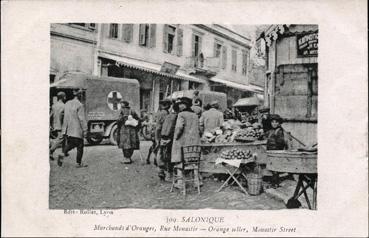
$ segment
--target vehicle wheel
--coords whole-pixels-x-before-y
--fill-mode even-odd
[[[117,140],[118,132],[117,125],[114,125],[112,128],[111,132],[110,133],[109,139],[111,144],[116,145],[117,145]]]
[[[97,145],[101,143],[103,139],[104,138],[100,135],[90,135],[92,136],[88,136],[87,139],[88,143],[92,145]]]

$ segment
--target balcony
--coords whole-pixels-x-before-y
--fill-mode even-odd
[[[220,68],[220,58],[216,57],[206,57],[208,58],[200,57],[187,57],[186,60],[185,65],[185,69],[195,74],[203,74],[207,76],[214,76],[219,72]]]

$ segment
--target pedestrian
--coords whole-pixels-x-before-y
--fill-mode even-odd
[[[52,129],[55,134],[56,134],[56,138],[52,143],[49,151],[50,159],[54,161],[53,155],[54,151],[60,146],[62,145],[64,141],[62,133],[61,134],[62,129],[64,114],[65,103],[66,99],[66,94],[62,91],[57,93],[57,102],[54,103],[50,114],[50,118],[52,121]]]
[[[140,143],[138,133],[141,123],[140,119],[136,112],[130,107],[129,102],[125,101],[121,101],[121,109],[119,117],[117,121],[117,132],[118,130],[117,141],[118,147],[122,149],[123,153],[123,159],[120,163],[127,164],[131,164],[132,160],[131,158],[134,151],[139,149]]]
[[[191,108],[198,116],[200,119],[202,112],[202,103],[201,99],[196,99],[194,102],[192,107]]]
[[[270,120],[271,128],[267,133],[267,150],[283,150],[287,149],[287,144],[284,138],[284,134],[283,130],[281,126],[283,119],[277,114],[273,114],[271,115],[270,116]],[[272,172],[272,179],[271,184],[272,182],[272,187],[276,188],[279,184],[279,174],[276,172]]]
[[[161,180],[171,181],[173,177],[173,165],[171,162],[171,156],[175,127],[178,114],[179,111],[178,102],[174,102],[172,106],[170,113],[166,116],[165,116],[161,131],[161,137],[159,150],[158,154],[158,158],[159,173],[158,175]]]
[[[193,93],[192,104],[193,106],[197,100],[200,99],[199,93],[201,93],[197,90],[196,89]]]
[[[161,131],[163,122],[165,117],[169,114],[169,109],[171,104],[171,100],[166,99],[159,101],[159,110],[156,114],[155,119],[154,134],[154,138],[153,138],[151,147],[149,149],[149,153],[146,162],[148,164],[150,164],[150,158],[151,154],[154,154],[154,165],[157,165],[157,159],[156,159],[159,148],[161,136]]]
[[[180,111],[177,118],[175,128],[173,141],[171,162],[174,163],[174,168],[180,166],[182,161],[182,147],[185,146],[198,145],[200,142],[199,117],[191,110],[192,100],[183,96],[178,103],[179,111]],[[178,180],[175,186],[180,189],[183,185],[183,175],[178,169],[177,174]]]
[[[62,133],[66,141],[63,149],[63,153],[58,156],[58,164],[60,167],[65,156],[68,156],[68,152],[73,149],[77,148],[76,162],[78,162],[76,168],[87,167],[87,164],[83,164],[82,161],[84,146],[84,138],[87,134],[88,127],[87,126],[87,122],[85,116],[85,112],[83,104],[81,103],[83,95],[83,90],[74,90],[73,92],[74,98],[65,104],[64,112],[64,116],[62,129]]]
[[[200,124],[200,131],[202,135],[205,132],[209,132],[215,128],[220,127],[221,127],[224,121],[223,114],[222,112],[217,109],[219,109],[219,105],[217,101],[212,101],[214,102],[210,103],[210,109],[207,111],[203,112],[199,122]]]

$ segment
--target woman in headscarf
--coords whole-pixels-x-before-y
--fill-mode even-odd
[[[133,162],[131,158],[134,151],[135,150],[139,149],[140,142],[139,139],[138,132],[141,124],[140,119],[136,112],[131,109],[127,101],[121,101],[121,111],[119,117],[117,121],[118,131],[117,141],[118,143],[118,147],[122,149],[123,153],[123,161],[120,163],[129,164]]]

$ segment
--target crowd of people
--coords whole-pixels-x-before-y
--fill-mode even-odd
[[[214,101],[203,107],[201,99],[195,95],[192,99],[184,97],[173,100],[165,99],[159,102],[159,110],[156,114],[152,142],[147,159],[147,163],[150,163],[150,156],[154,154],[154,161],[157,165],[159,170],[158,175],[162,181],[171,181],[175,172],[175,168],[179,166],[182,161],[182,146],[199,145],[201,136],[205,133],[222,126],[225,119],[236,118],[237,113],[229,107],[223,113],[220,109],[218,101]],[[81,100],[83,94],[81,90],[75,90],[73,99],[66,102],[66,96],[64,92],[57,93],[57,101],[53,106],[50,114],[54,131],[57,135],[57,137],[50,146],[50,159],[54,160],[53,154],[57,147],[61,146],[62,150],[57,157],[57,165],[62,166],[65,157],[69,156],[68,152],[74,148],[78,149],[76,157],[77,168],[87,167],[87,164],[82,163],[84,144],[84,139],[87,134],[87,124],[84,109]],[[117,124],[117,146],[122,149],[123,156],[121,163],[128,164],[132,163],[132,155],[134,151],[140,149],[140,145],[139,130],[143,121],[137,113],[132,109],[127,101],[120,101],[121,108]],[[283,131],[281,127],[282,118],[277,115],[272,115],[267,118],[264,118],[262,122],[268,131],[267,136],[267,150],[282,150],[286,148]],[[178,179],[176,186],[181,187],[181,179]],[[177,177],[181,177],[181,174],[176,174]],[[268,119],[269,123],[265,123]]]

